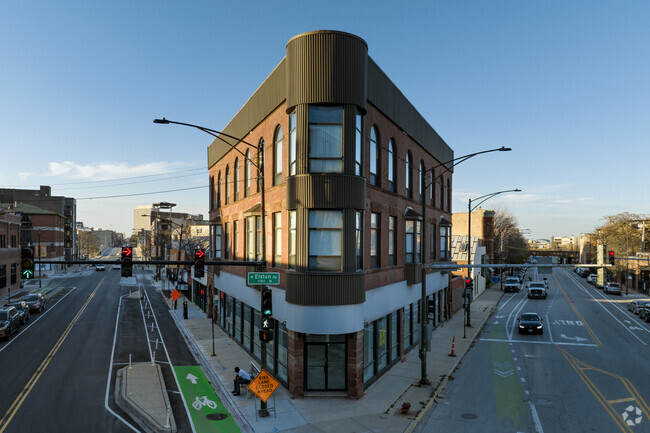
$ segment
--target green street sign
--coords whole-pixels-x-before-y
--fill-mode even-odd
[[[249,272],[247,280],[248,280],[248,285],[280,285],[280,274],[275,272]]]

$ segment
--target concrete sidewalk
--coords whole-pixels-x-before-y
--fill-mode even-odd
[[[197,306],[188,301],[188,319],[183,319],[182,299],[179,299],[178,309],[173,309],[171,298],[167,300],[173,318],[195,351],[222,402],[230,406],[231,415],[235,418],[243,431],[266,432],[334,432],[338,433],[359,432],[411,432],[420,420],[472,344],[503,294],[497,287],[487,290],[473,301],[471,308],[472,326],[465,329],[467,337],[463,338],[464,310],[458,312],[448,321],[433,331],[430,343],[431,349],[427,356],[427,375],[430,385],[420,385],[421,363],[416,348],[407,353],[405,360],[392,368],[369,387],[360,399],[349,399],[344,397],[316,396],[294,399],[284,387],[280,386],[269,400],[268,407],[276,412],[265,418],[256,417],[259,400],[253,396],[233,396],[231,392],[234,366],[248,370],[252,358],[218,326],[214,324],[214,340],[211,322]],[[411,403],[408,415],[401,415],[400,408],[406,402]],[[456,357],[449,357],[454,336]]]

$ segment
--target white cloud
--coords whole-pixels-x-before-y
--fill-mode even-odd
[[[25,181],[28,180],[31,175],[32,177],[32,173],[28,172],[19,172],[18,174],[19,178],[21,181]]]
[[[181,169],[189,164],[183,164],[163,162],[152,162],[144,164],[132,165],[126,163],[104,162],[93,164],[79,164],[72,161],[63,161],[61,162],[49,162],[47,176],[59,177],[63,177],[71,179],[83,179],[95,181],[117,179],[138,176],[157,175],[167,172]]]

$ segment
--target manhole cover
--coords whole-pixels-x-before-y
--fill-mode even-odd
[[[222,420],[228,417],[228,415],[223,413],[214,413],[206,415],[206,418],[209,420]]]
[[[478,415],[470,413],[464,413],[466,414],[461,414],[460,417],[464,419],[476,419]]]

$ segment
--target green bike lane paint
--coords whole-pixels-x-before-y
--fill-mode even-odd
[[[196,432],[198,433],[218,431],[224,433],[240,433],[240,429],[231,415],[217,396],[207,379],[201,370],[199,366],[174,366],[173,369],[180,387],[182,395],[189,412]]]

